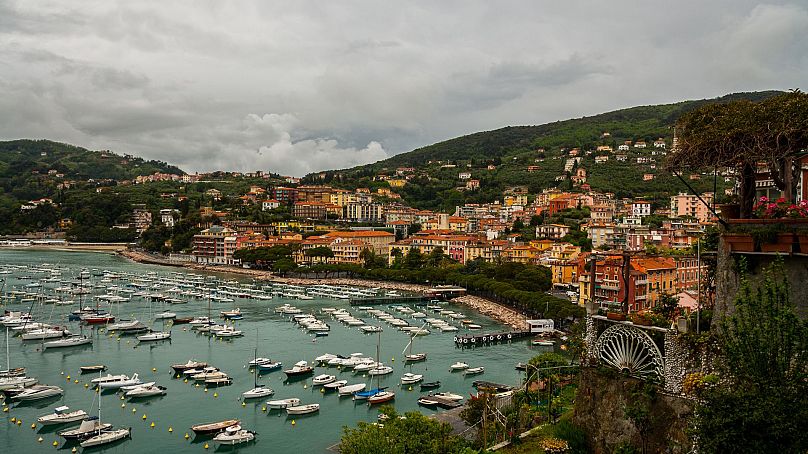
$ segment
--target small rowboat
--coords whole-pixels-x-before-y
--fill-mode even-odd
[[[422,390],[427,389],[432,389],[437,388],[441,386],[441,382],[439,381],[435,381],[433,382],[426,382],[421,384],[420,387]]]
[[[99,372],[104,371],[107,369],[105,365],[89,365],[87,366],[80,366],[80,370],[82,374],[89,373]]]
[[[189,317],[190,318],[174,318],[173,323],[175,325],[183,324],[187,324],[191,322],[194,319]]]
[[[313,413],[319,411],[320,405],[315,403],[314,404],[300,405],[299,406],[287,407],[286,410],[288,415],[300,415]]]
[[[218,433],[225,430],[226,428],[237,425],[241,422],[236,419],[227,420],[211,423],[207,423],[195,425],[190,428],[196,434],[202,435]]]

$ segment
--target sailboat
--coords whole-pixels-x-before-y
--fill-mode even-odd
[[[260,387],[257,383],[257,378],[259,373],[256,369],[254,372],[253,370],[254,380],[254,388],[241,394],[246,401],[246,399],[259,398],[274,395],[274,390],[262,384]],[[257,347],[254,352],[254,361],[258,360],[257,359]]]
[[[98,418],[97,422],[98,428],[94,435],[84,440],[80,443],[81,448],[85,448],[107,444],[119,440],[131,437],[131,429],[127,428],[119,429],[112,429],[111,426],[105,429],[101,428],[105,426],[101,422],[101,393],[99,388]],[[101,374],[99,371],[99,380],[101,380]]]
[[[7,365],[6,370],[0,372],[0,378],[7,378],[25,376],[25,368],[23,367],[12,369],[10,367],[10,360],[9,337],[9,328],[10,327],[6,326],[6,359]]]
[[[412,354],[412,347],[416,335],[412,333],[410,341],[407,346],[402,353],[403,354],[409,347],[409,353],[405,355],[405,363],[412,362],[417,362],[424,361],[428,358],[426,353],[418,353]],[[424,329],[426,322],[420,329],[418,330]]]
[[[377,388],[378,392],[368,397],[368,405],[372,405],[392,401],[395,397],[395,393],[391,391],[387,391],[379,388],[380,380],[381,379],[377,378]],[[381,332],[378,333],[379,336],[377,344],[377,363],[380,363],[380,346]],[[378,369],[388,366],[377,366],[377,370]],[[374,369],[369,370],[370,375]],[[383,374],[377,373],[377,377],[378,376]],[[392,373],[392,368],[387,367],[391,370]],[[359,393],[355,394],[358,395]]]
[[[154,331],[153,328],[154,321],[152,320],[152,327],[151,332],[141,335],[137,336],[137,340],[141,342],[158,341],[163,340],[170,339],[171,335],[170,331],[167,332],[163,331]],[[149,318],[152,319],[152,308],[151,299],[149,301]],[[165,319],[161,319],[163,320],[163,324],[165,327]]]

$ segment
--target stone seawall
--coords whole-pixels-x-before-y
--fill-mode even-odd
[[[685,398],[664,394],[659,391],[650,393],[645,382],[634,378],[628,377],[611,370],[603,371],[593,367],[586,367],[581,370],[573,420],[575,424],[583,428],[588,434],[590,445],[595,453],[611,453],[622,443],[632,444],[640,453],[644,442],[646,448],[645,452],[656,453],[684,454],[691,452],[692,442],[685,432],[693,414],[694,402]],[[648,412],[648,430],[643,437],[634,422],[627,416],[626,411],[632,405]]]

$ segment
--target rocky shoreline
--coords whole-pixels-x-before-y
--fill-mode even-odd
[[[316,285],[321,284],[360,287],[380,288],[418,293],[426,293],[432,288],[426,285],[396,282],[349,278],[289,278],[277,276],[269,272],[231,266],[208,266],[194,263],[170,261],[153,255],[137,251],[127,250],[118,252],[120,255],[136,262],[168,266],[182,267],[195,270],[211,272],[236,274],[253,278],[259,280],[297,285]],[[468,295],[451,299],[451,302],[464,305],[480,313],[507,325],[516,330],[527,330],[526,316],[510,308],[481,297]]]

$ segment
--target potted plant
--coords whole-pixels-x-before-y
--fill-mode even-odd
[[[621,311],[615,310],[611,310],[607,313],[607,317],[609,320],[620,321],[625,321],[626,319],[626,314]]]
[[[722,237],[729,248],[730,252],[754,252],[755,248],[755,244],[754,240],[750,234],[740,233],[725,233]]]
[[[635,312],[635,313],[630,314],[630,319],[635,325],[646,326],[651,326],[652,322],[650,317],[644,313]]]

